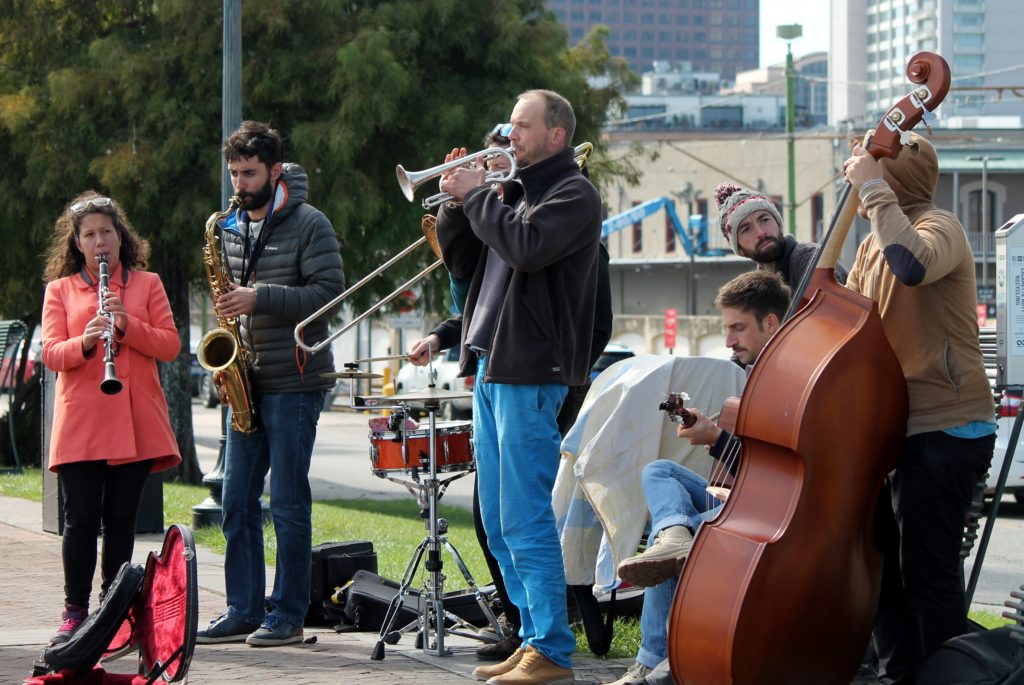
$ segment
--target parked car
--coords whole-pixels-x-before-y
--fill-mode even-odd
[[[1021,394],[1005,392],[997,408],[997,433],[993,459],[986,485],[986,495],[992,495],[998,482],[998,478],[1006,456],[1011,432],[1018,413],[1021,408]],[[1004,493],[1013,494],[1017,502],[1024,504],[1024,430],[1022,430],[1013,454],[1011,464],[1005,485]]]
[[[434,360],[433,367],[437,372],[435,384],[438,388],[472,392],[474,377],[458,378],[459,368],[459,348],[455,347],[447,350]],[[395,378],[395,392],[399,393],[420,390],[429,384],[429,366],[416,366],[407,362],[399,370]],[[441,419],[448,420],[470,419],[472,413],[472,397],[441,402]]]
[[[595,379],[600,373],[613,364],[619,361],[635,356],[634,352],[627,347],[618,343],[608,343],[608,344],[593,366],[590,373],[591,380]]]
[[[197,397],[205,408],[212,408],[218,406],[219,402],[219,397],[216,391],[213,381],[212,373],[201,366],[198,361],[196,352],[193,350],[190,356],[190,392],[192,397]]]

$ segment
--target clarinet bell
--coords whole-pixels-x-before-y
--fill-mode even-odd
[[[113,362],[105,364],[105,377],[100,386],[101,391],[105,394],[109,395],[113,395],[118,393],[122,390],[123,386],[122,382],[117,377]]]

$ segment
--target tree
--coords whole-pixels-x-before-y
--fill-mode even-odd
[[[373,269],[417,236],[421,209],[402,198],[393,174],[396,162],[415,169],[435,165],[456,144],[478,150],[484,132],[507,118],[518,92],[532,88],[553,88],[573,101],[579,119],[576,140],[592,140],[601,152],[600,129],[609,110],[637,78],[604,49],[604,32],[597,31],[569,50],[566,33],[540,0],[383,0],[354,3],[296,0],[243,5],[243,116],[270,122],[286,136],[286,157],[303,165],[310,177],[310,201],[330,217],[338,233],[349,282]],[[182,354],[160,370],[184,462],[179,475],[188,482],[198,481],[188,392],[189,291],[206,287],[200,257],[204,219],[218,208],[220,173],[220,5],[186,0],[0,0],[0,151],[8,165],[7,192],[0,194],[0,225],[18,237],[0,257],[11,285],[0,293],[0,312],[28,319],[42,307],[41,255],[59,209],[80,190],[91,187],[117,198],[153,249],[150,268],[162,276],[182,338]],[[356,309],[375,299],[434,259],[425,253],[360,291]],[[446,281],[436,271],[423,299],[432,312],[442,312]],[[627,160],[595,162],[594,174],[636,174]],[[593,88],[586,78],[605,75],[607,85]]]

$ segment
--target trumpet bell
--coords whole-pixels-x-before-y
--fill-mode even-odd
[[[396,167],[396,176],[400,187],[407,200],[411,202],[414,200],[415,191],[419,184],[423,182],[424,178],[418,183],[411,178],[412,174],[406,171],[402,165],[398,164]]]

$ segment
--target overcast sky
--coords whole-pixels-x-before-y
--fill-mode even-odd
[[[776,37],[776,27],[781,24],[798,23],[802,25],[803,35],[792,42],[792,48],[795,59],[811,52],[828,50],[828,27],[829,3],[825,0],[807,0],[798,3],[793,0],[760,0],[760,66],[764,67],[777,62],[784,62],[786,54],[786,41]]]

